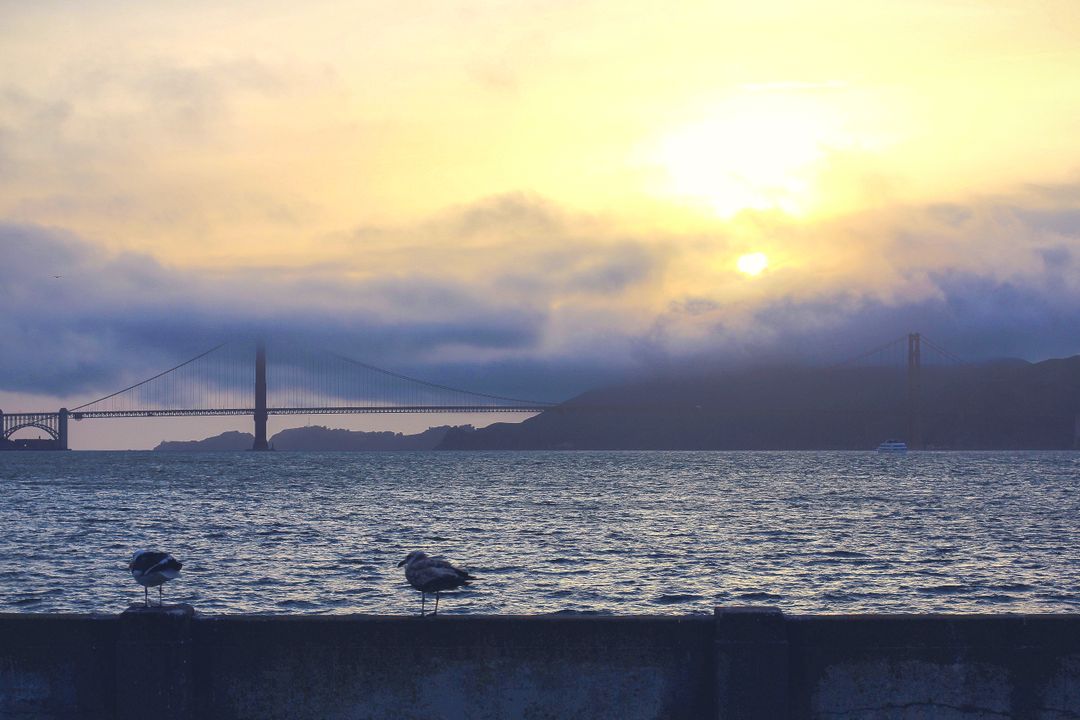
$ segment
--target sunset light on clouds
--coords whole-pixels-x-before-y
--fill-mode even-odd
[[[720,363],[803,352],[809,361],[918,328],[951,338],[955,351],[969,355],[1044,357],[1080,352],[1080,6],[1073,0],[834,0],[823,2],[472,2],[150,3],[93,1],[0,3],[0,296],[6,345],[0,403],[93,395],[247,328],[298,334],[396,368],[511,393],[539,374],[552,397],[564,397],[614,373],[703,356]],[[767,259],[767,273],[735,267],[753,252]],[[139,352],[137,367],[109,364],[122,350]]]

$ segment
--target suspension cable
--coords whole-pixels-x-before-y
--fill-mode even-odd
[[[483,398],[533,405],[556,405],[557,403],[542,401],[528,400],[465,390],[419,379],[391,371],[343,356],[327,350],[327,354],[338,359],[377,373],[416,384],[422,385],[430,388]]]
[[[186,361],[142,381],[134,384],[128,387],[97,399],[83,404],[71,409],[72,413],[73,412],[114,397],[137,388],[194,362],[214,352],[233,341],[227,341]]]

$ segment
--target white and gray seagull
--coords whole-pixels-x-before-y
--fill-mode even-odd
[[[421,592],[422,600],[421,618],[425,615],[426,603],[426,594],[433,593],[437,596],[433,615],[437,615],[439,599],[441,591],[450,590],[465,586],[475,578],[466,571],[457,568],[447,561],[438,557],[428,557],[423,551],[411,551],[397,567],[404,566],[406,578],[410,585]]]
[[[128,567],[135,581],[144,587],[144,604],[149,607],[148,594],[148,587],[157,586],[159,590],[159,607],[162,602],[162,593],[161,586],[169,580],[179,577],[182,564],[171,555],[167,553],[147,550],[140,550],[135,552]]]

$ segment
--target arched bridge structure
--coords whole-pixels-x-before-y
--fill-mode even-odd
[[[503,412],[538,413],[555,405],[551,402],[522,399],[457,388],[404,375],[337,354],[296,344],[236,341],[224,343],[160,373],[100,398],[54,413],[27,413],[3,415],[4,444],[11,449],[10,435],[27,426],[45,431],[56,449],[68,449],[68,421],[107,418],[221,416],[251,416],[254,421],[254,450],[268,450],[266,427],[269,415],[359,414],[376,413],[477,413]]]
[[[53,449],[67,449],[67,429],[68,411],[62,408],[60,412],[52,413],[47,412],[27,413],[5,413],[0,410],[0,446],[16,448]],[[41,430],[50,437],[46,440],[12,440],[15,433],[28,428]]]

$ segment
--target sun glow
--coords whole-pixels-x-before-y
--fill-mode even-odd
[[[660,144],[658,159],[668,178],[667,192],[707,203],[719,217],[728,218],[744,210],[778,210],[797,217],[808,214],[820,200],[815,195],[816,178],[828,148],[847,143],[839,131],[838,123],[821,101],[799,94],[751,95],[734,96],[707,119],[672,132]]]
[[[736,266],[739,271],[750,276],[757,276],[768,267],[768,259],[766,255],[760,252],[756,252],[740,256],[736,262]]]

